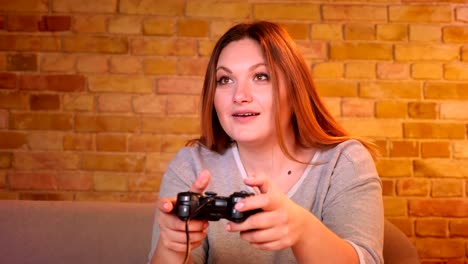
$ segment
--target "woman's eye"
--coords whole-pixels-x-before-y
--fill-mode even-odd
[[[259,73],[255,75],[255,80],[266,81],[270,80],[269,79],[269,78],[268,74],[263,73]]]
[[[228,84],[230,81],[230,80],[227,76],[223,76],[219,78],[218,77],[217,83],[220,85]]]

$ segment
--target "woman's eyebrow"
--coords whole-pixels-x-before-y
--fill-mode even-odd
[[[261,66],[265,66],[266,68],[266,63],[262,62],[258,63],[257,63],[253,65],[248,68],[250,72],[251,71],[254,70],[256,68],[257,68]],[[224,66],[218,66],[216,70],[217,71],[219,70],[223,70],[229,73],[231,73],[233,72],[226,67]]]

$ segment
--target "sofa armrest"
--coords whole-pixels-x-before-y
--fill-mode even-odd
[[[95,263],[146,263],[151,243],[151,235],[155,209],[155,204],[120,203],[110,202],[27,201],[0,201],[0,255],[3,263],[51,263],[86,264]]]

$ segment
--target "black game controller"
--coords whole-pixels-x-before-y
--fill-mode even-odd
[[[182,192],[177,195],[177,201],[173,211],[181,220],[185,221],[191,219],[200,220],[217,221],[223,218],[230,220],[230,221],[239,223],[244,221],[250,216],[263,210],[258,209],[242,212],[240,212],[234,208],[237,202],[247,197],[255,195],[244,191],[236,192],[227,197],[217,196],[217,194],[213,192],[207,192],[203,195],[199,193],[189,192]]]

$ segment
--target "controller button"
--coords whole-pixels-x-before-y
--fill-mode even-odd
[[[217,193],[216,192],[208,191],[204,193],[206,194],[204,195],[208,196],[213,197],[217,195]]]

